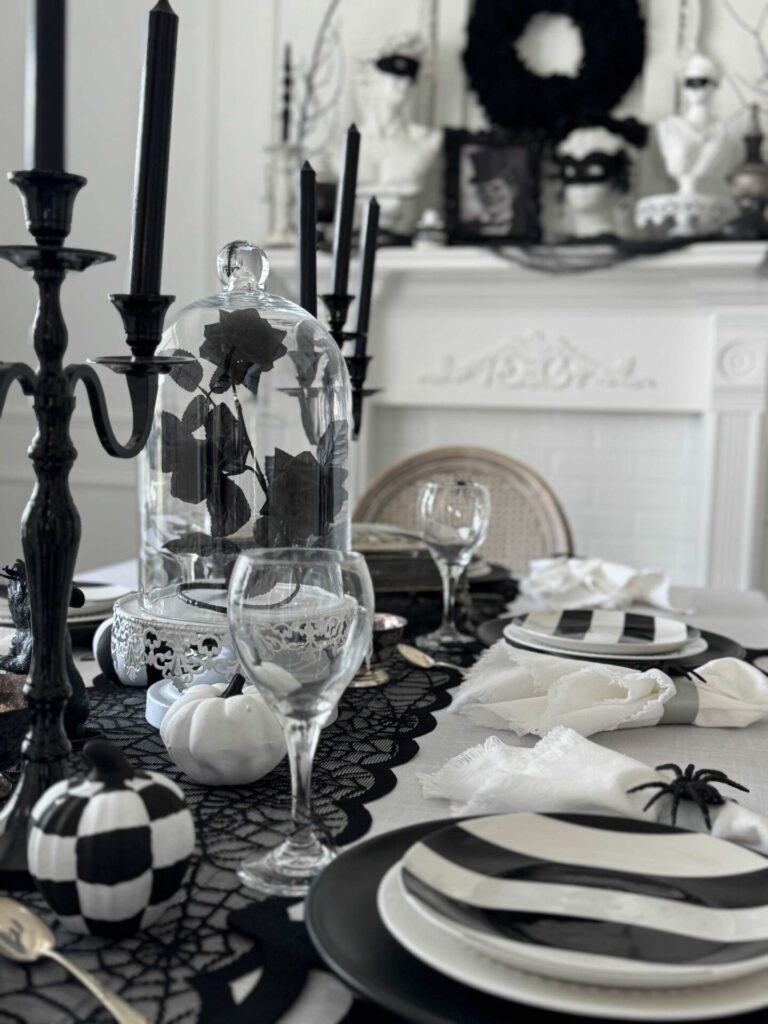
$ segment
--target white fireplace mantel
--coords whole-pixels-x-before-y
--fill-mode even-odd
[[[384,249],[379,252],[369,383],[383,390],[368,404],[358,469],[363,481],[403,456],[442,443],[481,443],[531,462],[561,495],[573,525],[578,551],[666,564],[686,582],[738,587],[765,586],[768,563],[765,492],[766,406],[768,395],[768,277],[759,273],[767,247],[759,243],[707,243],[589,273],[551,275],[523,268],[483,248]],[[291,292],[296,253],[285,251],[270,254],[280,289]],[[321,259],[320,289],[327,271]]]

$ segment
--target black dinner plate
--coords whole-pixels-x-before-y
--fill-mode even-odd
[[[702,629],[701,637],[707,641],[707,649],[701,653],[682,660],[667,659],[661,654],[657,661],[637,663],[646,669],[667,664],[672,668],[696,669],[714,659],[730,657],[745,661],[747,654],[746,649],[733,640]],[[504,637],[504,629],[512,620],[512,616],[486,621],[479,626],[476,633],[477,639],[488,648]],[[587,654],[579,654],[564,650],[556,655],[571,659],[590,661],[595,659]],[[523,645],[518,645],[506,638],[508,643],[515,647],[519,646],[527,650],[531,649]],[[629,655],[621,657],[622,662],[630,663],[632,659]]]
[[[488,995],[453,980],[425,965],[399,945],[386,929],[377,911],[377,893],[382,878],[416,841],[456,821],[449,818],[408,826],[364,841],[344,851],[315,881],[307,898],[305,918],[310,937],[324,962],[359,996],[414,1024],[509,1024],[522,1012],[525,1020],[541,1024],[594,1019],[578,1015],[565,1015],[518,1004]],[[721,1020],[736,1020],[740,1022],[765,1022],[765,1010],[758,1010]]]

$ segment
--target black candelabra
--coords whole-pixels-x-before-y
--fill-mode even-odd
[[[345,330],[349,309],[356,296],[348,294],[327,293],[320,296],[328,312],[329,332],[343,353],[345,344],[354,346],[353,353],[344,356],[349,373],[352,395],[353,435],[355,439],[359,436],[362,423],[363,403],[365,399],[378,393],[379,389],[365,389],[365,383],[369,364],[372,357],[366,354],[367,331],[358,330],[350,331]]]
[[[69,488],[69,475],[77,455],[69,432],[77,384],[84,383],[99,440],[111,457],[132,458],[142,450],[151,428],[159,376],[186,359],[155,355],[172,296],[159,295],[177,19],[166,0],[159,0],[151,14],[142,100],[140,149],[137,164],[132,263],[132,293],[110,296],[122,318],[131,354],[92,360],[126,377],[132,412],[132,432],[125,445],[113,433],[103,388],[92,363],[64,365],[68,336],[59,298],[65,275],[114,259],[109,253],[66,247],[75,199],[86,179],[63,170],[63,0],[31,0],[28,44],[34,68],[28,127],[29,163],[38,169],[12,173],[9,178],[21,191],[26,223],[35,245],[0,246],[0,257],[32,273],[39,292],[32,341],[38,362],[36,369],[22,363],[0,363],[0,413],[14,381],[32,401],[38,428],[29,452],[37,482],[22,519],[22,541],[28,581],[33,644],[31,665],[24,692],[30,712],[30,729],[23,743],[21,777],[0,816],[0,881],[7,885],[28,886],[26,843],[30,812],[38,797],[51,785],[66,777],[71,735],[83,731],[89,708],[83,683],[73,664],[67,617],[80,534],[80,518]]]
[[[104,450],[116,458],[132,458],[142,450],[151,429],[159,373],[170,371],[179,359],[154,356],[172,296],[127,294],[110,296],[123,319],[131,355],[98,358],[96,362],[126,376],[134,423],[129,441],[123,446],[113,433],[102,385],[92,364],[63,365],[69,337],[60,304],[60,290],[66,274],[114,259],[111,254],[62,246],[70,230],[74,198],[86,179],[65,172],[21,171],[9,176],[22,193],[28,229],[37,244],[0,247],[0,257],[33,274],[39,295],[33,330],[33,345],[39,364],[36,370],[23,363],[0,364],[0,414],[11,385],[17,380],[26,396],[31,396],[38,429],[29,452],[37,481],[22,520],[22,541],[29,586],[33,642],[32,664],[24,692],[30,709],[31,727],[24,744],[22,773],[15,791],[0,815],[0,876],[22,884],[26,881],[26,835],[30,810],[43,791],[66,775],[66,762],[71,749],[63,721],[64,707],[72,697],[75,723],[82,725],[87,717],[87,700],[82,682],[73,671],[67,616],[80,537],[80,518],[67,481],[77,453],[70,436],[70,422],[75,406],[75,388],[81,380],[86,389],[96,430]]]
[[[353,124],[346,134],[342,163],[342,172],[338,187],[334,224],[333,261],[330,292],[321,295],[328,314],[330,333],[342,352],[347,344],[354,346],[352,353],[344,356],[350,378],[352,397],[353,437],[358,438],[361,426],[364,400],[379,391],[364,388],[371,357],[366,354],[378,232],[379,206],[374,197],[369,201],[364,229],[361,233],[361,252],[358,297],[357,325],[354,331],[344,330],[354,296],[347,291],[351,250],[360,136]],[[313,315],[317,315],[317,295],[315,173],[310,165],[305,162],[299,176],[299,261],[300,305]]]

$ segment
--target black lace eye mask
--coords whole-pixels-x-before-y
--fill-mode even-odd
[[[595,151],[580,159],[566,154],[558,158],[564,186],[603,183],[608,182],[616,185],[624,191],[628,186],[629,159],[625,151],[614,154]]]
[[[716,84],[713,80],[706,77],[690,77],[685,79],[684,86],[687,89],[705,89]]]
[[[419,61],[413,58],[400,54],[392,54],[381,58],[375,62],[375,65],[380,71],[398,76],[405,77],[415,80],[419,71]]]

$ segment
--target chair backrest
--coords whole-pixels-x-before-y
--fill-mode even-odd
[[[569,526],[559,502],[547,484],[527,466],[500,453],[480,448],[450,447],[426,451],[396,464],[372,482],[358,501],[353,516],[354,521],[392,524],[408,530],[416,530],[418,496],[421,485],[428,481],[470,480],[485,484],[491,492],[492,510],[489,533],[482,550],[484,559],[505,565],[518,574],[524,574],[531,558],[571,552],[572,542]]]

